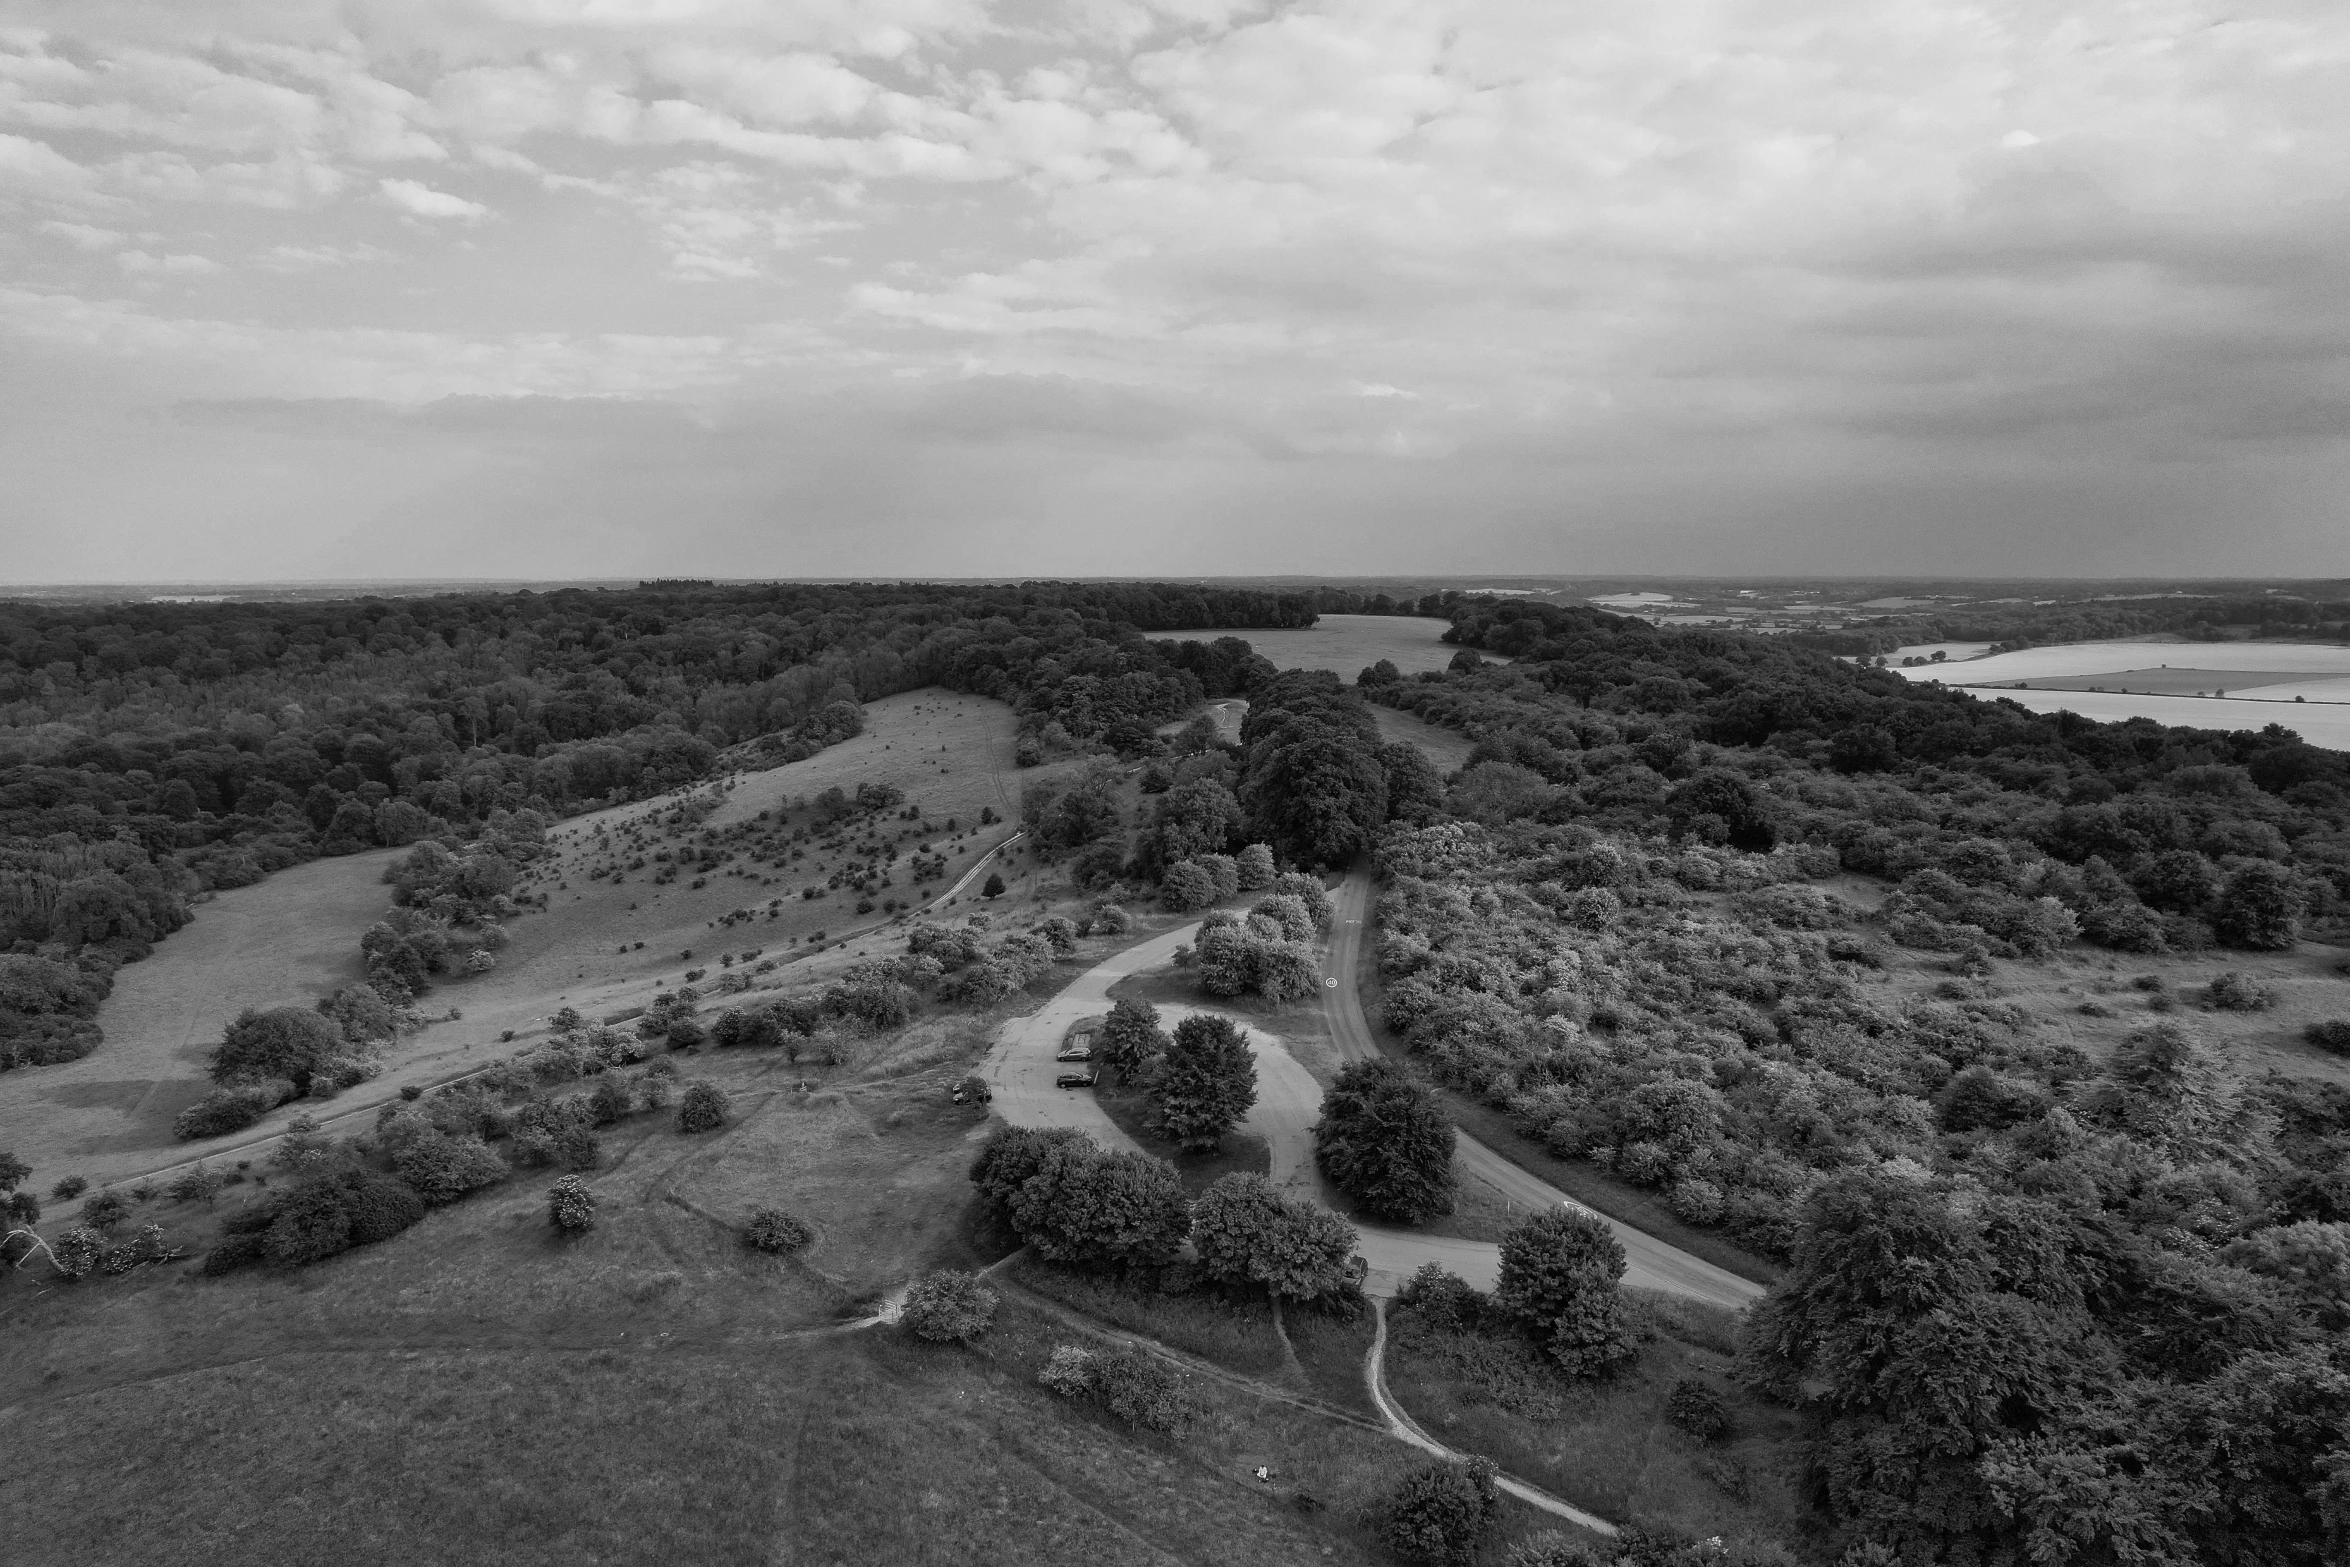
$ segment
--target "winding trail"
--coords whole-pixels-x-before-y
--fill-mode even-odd
[[[1376,1323],[1374,1339],[1365,1357],[1365,1378],[1367,1389],[1393,1437],[1442,1459],[1458,1461],[1465,1456],[1435,1440],[1393,1398],[1386,1387],[1383,1364],[1387,1332],[1385,1300],[1375,1296],[1372,1300]],[[1605,1537],[1616,1537],[1619,1532],[1615,1525],[1505,1472],[1495,1475],[1496,1488],[1526,1503]]]

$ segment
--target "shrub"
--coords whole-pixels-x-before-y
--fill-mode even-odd
[[[779,1209],[763,1208],[754,1212],[743,1231],[744,1244],[756,1250],[777,1254],[793,1251],[809,1244],[814,1237],[811,1227],[800,1219]]]
[[[1542,1530],[1515,1544],[1502,1567],[1606,1567],[1614,1558],[1613,1553],[1604,1558],[1591,1548],[1576,1542],[1558,1530]]]
[[[574,1234],[585,1232],[593,1226],[597,1199],[578,1175],[569,1175],[559,1179],[548,1190],[548,1215],[550,1225],[560,1232]]]
[[[1692,1378],[1683,1378],[1676,1381],[1668,1395],[1667,1418],[1672,1424],[1700,1441],[1712,1441],[1727,1429],[1729,1422],[1727,1405],[1719,1393],[1707,1384]]]
[[[263,1260],[266,1254],[265,1235],[258,1233],[225,1234],[205,1256],[199,1269],[205,1276],[219,1276]]]
[[[1495,1483],[1497,1468],[1485,1459],[1433,1462],[1406,1476],[1387,1499],[1383,1532],[1389,1546],[1407,1560],[1461,1567],[1473,1561],[1481,1545],[1499,1521],[1500,1503]]]
[[[1058,1395],[1072,1398],[1081,1396],[1094,1389],[1096,1378],[1096,1356],[1092,1351],[1076,1345],[1061,1345],[1056,1347],[1038,1377],[1040,1383]]]
[[[1161,877],[1160,898],[1162,906],[1174,913],[1196,912],[1215,902],[1217,889],[1214,876],[1207,868],[1191,860],[1183,860],[1169,866]]]
[[[2338,1054],[2350,1055],[2350,1019],[2333,1019],[2311,1023],[2304,1028],[2303,1036],[2308,1043]]]
[[[225,1178],[202,1161],[175,1177],[167,1189],[169,1196],[176,1201],[202,1201],[209,1207],[216,1199]]]
[[[1096,1354],[1093,1364],[1093,1388],[1105,1407],[1118,1418],[1135,1426],[1179,1437],[1200,1415],[1199,1405],[1184,1379],[1165,1363],[1141,1350],[1121,1348]]]
[[[992,1324],[998,1297],[974,1275],[945,1269],[917,1280],[909,1290],[904,1304],[903,1321],[916,1336],[934,1342],[968,1342],[984,1335]]]
[[[210,1068],[216,1081],[228,1082],[264,1078],[290,1079],[298,1092],[308,1093],[312,1075],[327,1063],[343,1055],[348,1047],[342,1028],[312,1008],[288,1006],[262,1011],[247,1008],[226,1030],[221,1043],[212,1054]]]
[[[2215,976],[2208,985],[2207,998],[2212,1007],[2222,1010],[2247,1012],[2265,1010],[2276,1003],[2277,991],[2238,971],[2230,970]]]
[[[348,1171],[341,1183],[351,1220],[350,1243],[355,1246],[373,1244],[389,1239],[424,1219],[427,1206],[419,1193],[404,1181],[371,1171]]]
[[[105,1240],[96,1230],[83,1226],[67,1230],[52,1243],[50,1250],[57,1271],[66,1278],[78,1280],[97,1268],[106,1250]]]
[[[87,1198],[82,1205],[81,1216],[83,1225],[102,1231],[109,1230],[129,1216],[130,1206],[128,1199],[119,1191],[104,1189]]]
[[[1512,1228],[1502,1240],[1496,1304],[1545,1341],[1549,1351],[1572,1376],[1597,1376],[1613,1369],[1635,1352],[1618,1285],[1626,1266],[1624,1249],[1604,1220],[1586,1212],[1562,1207],[1532,1216]]]
[[[476,1136],[451,1136],[429,1126],[401,1137],[391,1149],[391,1161],[397,1174],[429,1204],[446,1204],[504,1177],[507,1166]]]
[[[265,1253],[270,1261],[281,1266],[298,1266],[335,1255],[354,1245],[352,1205],[337,1183],[329,1179],[313,1179],[300,1185],[276,1206],[276,1214],[265,1235]]]
[[[1262,843],[1254,843],[1243,848],[1235,859],[1235,867],[1240,890],[1255,891],[1270,886],[1275,876],[1274,860],[1270,848]]]
[[[677,1125],[679,1132],[699,1133],[718,1129],[726,1124],[730,1103],[728,1095],[716,1085],[705,1082],[696,1082],[687,1087],[679,1103]]]
[[[60,1201],[67,1201],[77,1197],[89,1187],[86,1177],[75,1175],[61,1178],[53,1184],[50,1194],[53,1199]]]
[[[218,1088],[179,1113],[173,1123],[174,1137],[183,1141],[214,1137],[237,1131],[251,1125],[290,1096],[292,1085],[271,1083]]]
[[[1396,1306],[1412,1310],[1431,1328],[1441,1332],[1462,1332],[1479,1328],[1493,1311],[1492,1299],[1436,1262],[1426,1262],[1413,1273],[1395,1295]]]

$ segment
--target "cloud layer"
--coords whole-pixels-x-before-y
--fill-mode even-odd
[[[592,572],[1468,570],[2339,571],[2350,322],[2339,258],[2350,239],[2350,26],[2316,0],[2283,0],[2250,19],[2213,0],[1941,0],[1563,7],[1526,0],[1028,0],[366,0],[0,4],[0,446],[22,481],[0,511],[8,577]]]

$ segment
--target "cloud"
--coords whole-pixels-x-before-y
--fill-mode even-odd
[[[127,236],[119,231],[59,220],[46,220],[40,226],[42,231],[66,240],[80,249],[91,251],[99,251],[111,249],[125,242]]]
[[[378,181],[379,193],[392,205],[414,216],[435,219],[451,219],[473,222],[489,217],[490,209],[485,205],[405,179],[385,178]]]
[[[154,255],[143,251],[131,250],[118,253],[114,259],[123,272],[135,277],[151,277],[165,275],[201,276],[219,274],[223,269],[218,263],[197,254],[180,254]]]

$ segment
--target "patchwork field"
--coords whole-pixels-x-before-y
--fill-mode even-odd
[[[1297,629],[1230,628],[1185,632],[1180,639],[1207,642],[1226,635],[1240,638],[1278,667],[1335,671],[1350,682],[1364,668],[1382,658],[1391,659],[1404,674],[1443,669],[1460,649],[1439,640],[1449,622],[1430,618],[1398,616],[1322,615],[1313,627]]]
[[[2255,729],[2277,722],[2300,733],[2310,744],[2350,750],[2350,647],[2326,644],[2106,642],[2056,645],[1937,665],[1898,669],[1907,678],[1936,680],[2013,700],[2034,712],[2070,711],[2102,722],[2144,716],[2165,724],[2224,729]]]

